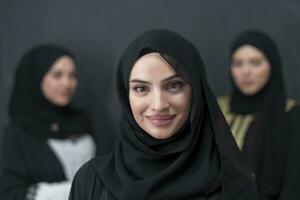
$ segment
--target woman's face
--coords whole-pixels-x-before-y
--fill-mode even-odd
[[[160,55],[159,53],[149,53],[138,59],[134,65],[131,72],[129,82],[129,99],[133,116],[140,127],[153,137],[157,139],[167,139],[174,135],[183,125],[189,116],[191,97],[191,88]]]
[[[77,80],[75,63],[73,59],[67,56],[62,56],[53,63],[49,70],[42,79],[41,88],[43,94],[49,101],[55,105],[60,106],[65,106],[69,104],[72,98],[77,86]]]
[[[263,53],[258,49],[250,45],[244,45],[236,50],[232,56],[231,73],[235,84],[243,94],[249,96],[254,95],[264,88],[268,81],[271,73],[271,67],[269,62]]]

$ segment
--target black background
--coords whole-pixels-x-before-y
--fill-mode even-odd
[[[4,126],[8,123],[7,108],[16,66],[24,52],[35,45],[42,43],[56,43],[61,44],[71,49],[77,57],[80,85],[75,99],[76,103],[89,111],[101,140],[101,145],[100,149],[102,153],[108,152],[112,147],[117,127],[116,123],[120,110],[115,92],[114,79],[114,73],[121,54],[132,39],[141,32],[154,28],[163,28],[176,31],[194,43],[199,50],[206,66],[209,83],[217,96],[228,93],[230,89],[228,78],[229,46],[234,37],[240,32],[247,29],[257,29],[265,31],[271,35],[279,47],[283,62],[283,68],[287,91],[289,96],[299,101],[300,97],[300,0],[192,0],[104,0],[51,0],[47,1],[39,0],[0,0],[0,131],[0,143]]]

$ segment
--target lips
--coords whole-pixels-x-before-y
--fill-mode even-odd
[[[248,86],[253,84],[253,81],[243,81],[242,84]]]
[[[151,116],[146,116],[147,119],[155,126],[163,127],[166,126],[170,125],[173,121],[175,119],[176,115],[149,115]]]
[[[65,92],[61,92],[60,95],[63,96],[67,96],[68,97],[72,95],[72,92],[71,91],[67,91]]]

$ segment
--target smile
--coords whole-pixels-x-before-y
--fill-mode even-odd
[[[151,123],[152,124],[155,126],[162,127],[168,126],[172,123],[176,116],[177,115],[152,115],[150,116],[146,116],[146,117]]]

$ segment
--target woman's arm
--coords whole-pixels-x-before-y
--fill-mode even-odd
[[[300,199],[300,144],[300,108],[296,105],[289,113],[289,124],[290,138],[288,147],[286,167],[285,173],[283,179],[282,189],[278,200],[283,200]]]
[[[0,187],[0,199],[7,200],[24,200],[26,196],[28,190],[31,185],[29,181],[29,176],[24,157],[22,150],[17,142],[17,138],[15,138],[15,134],[10,132],[6,132],[2,141],[3,141],[1,153],[2,153],[1,160],[1,169],[0,174],[1,172]]]

